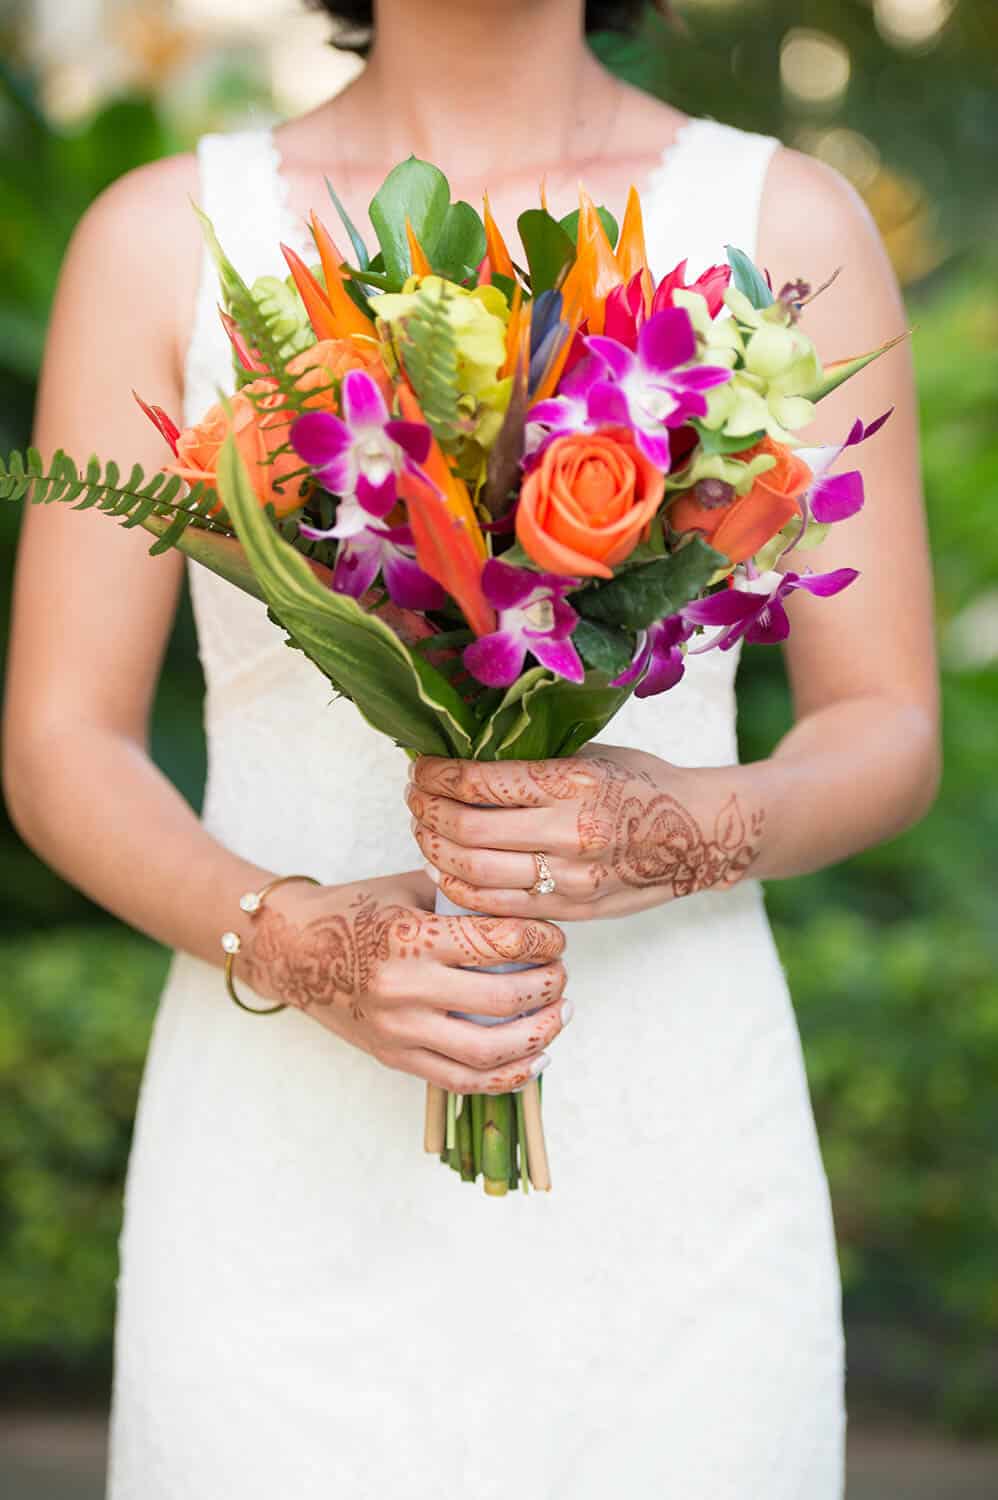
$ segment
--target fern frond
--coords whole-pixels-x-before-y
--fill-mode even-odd
[[[120,520],[124,527],[146,524],[150,517],[168,518],[165,532],[160,525],[154,528],[158,539],[150,550],[157,554],[176,544],[188,526],[195,524],[201,529],[229,537],[235,535],[229,526],[208,516],[208,512],[219,504],[216,491],[200,482],[181,495],[182,479],[159,472],[147,479],[142,467],[136,464],[123,482],[118,465],[111,461],[104,466],[93,456],[82,473],[70,457],[59,449],[46,467],[38,451],[32,447],[25,455],[13,451],[5,463],[0,458],[0,499],[34,504],[63,503],[81,509],[94,507]]]
[[[456,336],[446,312],[447,285],[441,280],[435,288],[420,289],[415,295],[413,311],[405,318],[402,336],[404,367],[425,418],[441,445],[452,445],[463,435],[464,429],[458,403],[458,356]]]

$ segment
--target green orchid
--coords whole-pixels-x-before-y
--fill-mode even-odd
[[[821,365],[811,339],[793,322],[789,307],[779,301],[758,310],[738,288],[728,287],[724,299],[732,317],[711,319],[705,299],[696,292],[676,290],[673,301],[688,311],[695,330],[705,346],[704,359],[733,369],[731,381],[708,392],[708,410],[702,425],[730,437],[748,436],[764,430],[775,442],[791,443],[795,431],[809,424],[814,414],[814,404],[801,393],[816,389],[822,377]]]
[[[501,413],[508,402],[508,385],[497,381],[497,373],[506,358],[506,327],[509,316],[509,307],[501,291],[490,285],[468,289],[435,275],[409,277],[400,293],[384,293],[371,304],[379,321],[392,331],[416,309],[417,293],[446,288],[445,314],[455,337],[460,392]]]
[[[689,466],[669,476],[666,481],[666,490],[686,491],[704,479],[719,480],[731,486],[739,497],[749,492],[760,475],[775,467],[776,459],[770,454],[760,454],[745,462],[736,457],[717,454],[705,454],[698,448]]]

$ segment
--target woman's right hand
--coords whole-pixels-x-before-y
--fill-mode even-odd
[[[420,873],[334,886],[287,885],[275,890],[252,920],[236,965],[236,978],[250,984],[258,995],[301,1008],[327,1028],[389,1067],[413,1074],[454,1093],[501,1093],[519,1088],[546,1066],[545,1050],[569,1018],[562,999],[566,976],[560,957],[565,943],[561,930],[542,920],[477,916],[442,917],[425,908],[429,885]],[[516,1019],[500,1026],[483,1026],[448,1014],[453,1011]],[[473,970],[510,961],[538,965],[528,970],[505,974],[477,973]]]

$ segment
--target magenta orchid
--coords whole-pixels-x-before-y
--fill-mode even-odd
[[[489,687],[507,687],[519,677],[528,651],[544,667],[574,683],[582,683],[586,671],[570,638],[579,618],[575,610],[564,599],[566,592],[578,586],[578,580],[519,568],[493,558],[484,565],[481,584],[487,601],[497,610],[499,628],[470,644],[463,653],[464,664],[475,678]]]
[[[337,554],[332,584],[335,591],[359,600],[374,583],[380,571],[390,598],[400,608],[419,611],[437,610],[445,606],[447,597],[445,590],[416,563],[411,529],[405,526],[384,529],[376,526],[368,527],[341,541]],[[301,527],[306,534],[315,535],[309,528]]]
[[[820,523],[832,523],[848,519],[862,508],[865,499],[863,479],[859,470],[832,476],[828,472],[845,451],[871,438],[883,427],[893,413],[893,407],[867,426],[858,418],[842,444],[797,449],[796,454],[811,468],[815,479],[803,498],[804,516]]]
[[[316,538],[351,538],[367,527],[372,517],[382,521],[397,502],[397,477],[404,467],[416,471],[430,454],[431,430],[424,424],[392,418],[378,384],[364,370],[350,370],[343,378],[341,392],[343,417],[320,411],[306,412],[295,421],[291,430],[291,444],[327,490],[340,498],[335,525],[325,531],[302,528],[306,535]]]
[[[590,357],[577,366],[563,383],[562,394],[533,406],[528,414],[528,453],[532,454],[558,433],[586,431],[609,426],[625,426],[633,429],[638,447],[653,464],[667,472],[671,464],[670,431],[707,412],[706,392],[732,378],[729,368],[703,365],[687,368],[697,353],[696,336],[688,313],[684,309],[668,308],[650,317],[639,329],[636,351],[606,335],[586,336]]]
[[[824,574],[765,572],[754,579],[740,578],[742,586],[723,589],[708,597],[685,606],[680,613],[685,621],[695,626],[720,627],[719,633],[702,645],[688,648],[694,654],[713,649],[729,650],[742,638],[751,643],[775,644],[785,640],[790,632],[790,623],[782,601],[798,588],[818,597],[831,597],[841,592],[858,577],[858,570],[841,568]]]
[[[644,698],[665,692],[678,684],[685,672],[685,657],[682,646],[691,636],[695,627],[678,613],[651,625],[639,638],[634,658],[626,671],[613,680],[611,685],[623,687],[636,682],[635,697]]]

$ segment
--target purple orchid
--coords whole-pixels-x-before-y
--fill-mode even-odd
[[[353,537],[368,526],[371,517],[382,521],[397,501],[397,476],[403,468],[417,471],[430,452],[431,435],[427,425],[392,418],[379,386],[367,372],[355,368],[344,376],[341,390],[342,418],[327,412],[307,411],[291,427],[291,443],[327,490],[339,497],[336,524],[326,531],[301,526],[302,534],[316,539]]]
[[[681,614],[675,614],[651,625],[639,638],[635,655],[629,667],[612,682],[612,686],[627,686],[636,681],[635,696],[642,699],[667,691],[679,683],[685,673],[685,655],[681,648],[693,633],[694,625],[684,620]]]
[[[833,523],[849,518],[861,509],[865,498],[862,474],[857,470],[829,477],[828,472],[846,450],[867,440],[881,429],[893,413],[893,407],[867,426],[858,418],[842,444],[796,449],[797,455],[812,469],[814,481],[804,496],[804,515],[820,523]]]
[[[638,330],[636,351],[619,340],[605,335],[585,336],[589,356],[562,381],[560,395],[534,405],[528,413],[526,451],[534,460],[552,438],[567,432],[590,431],[609,426],[625,426],[634,430],[637,446],[653,464],[667,473],[671,464],[670,430],[685,425],[692,418],[707,415],[706,392],[732,378],[726,367],[688,366],[697,354],[696,335],[686,309],[669,307],[651,316]]]
[[[729,651],[742,637],[750,643],[776,644],[786,639],[790,631],[790,623],[782,601],[798,588],[818,597],[833,597],[851,584],[859,574],[855,569],[841,568],[824,574],[765,573],[752,580],[741,578],[745,587],[723,589],[706,598],[687,605],[680,612],[685,621],[695,626],[720,627],[719,633],[703,645],[689,648],[695,654],[716,648]]]
[[[689,314],[682,308],[669,307],[653,315],[639,329],[636,352],[606,335],[588,336],[585,343],[600,364],[587,391],[588,415],[603,425],[618,424],[633,427],[637,445],[653,464],[667,472],[671,461],[669,431],[707,413],[706,392],[730,380],[732,371],[724,367],[690,365],[697,353],[696,337]]]
[[[405,526],[385,529],[374,526],[367,527],[340,542],[332,582],[333,590],[358,599],[372,586],[380,571],[390,599],[402,609],[424,611],[443,608],[447,597],[445,590],[416,563],[411,529]]]
[[[477,680],[491,687],[507,687],[519,677],[528,651],[543,666],[567,680],[580,684],[586,673],[570,637],[579,619],[575,610],[565,602],[564,594],[578,586],[578,580],[520,568],[492,559],[485,563],[481,582],[486,599],[497,611],[499,628],[470,644],[463,653],[464,664]]]

